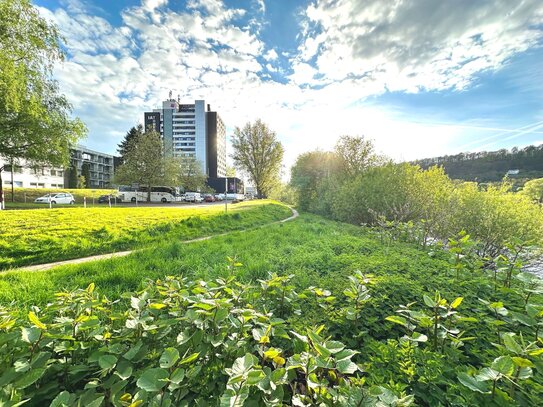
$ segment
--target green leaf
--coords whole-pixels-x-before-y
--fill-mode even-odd
[[[393,315],[394,316],[389,316],[385,318],[385,320],[407,327],[407,321],[404,317]]]
[[[30,311],[29,310],[28,316],[29,320],[38,328],[42,330],[47,330],[47,326],[45,324],[41,322],[34,312]]]
[[[522,368],[529,367],[534,367],[534,365],[530,360],[520,357],[512,357],[512,359],[515,365]]]
[[[108,370],[114,367],[117,362],[117,358],[115,356],[111,355],[102,355],[98,360],[99,367],[106,370]]]
[[[38,368],[40,369],[29,370],[31,371],[25,373],[21,378],[13,383],[14,388],[19,389],[23,389],[31,385],[41,378],[41,377],[44,373],[46,369],[47,368]]]
[[[266,376],[262,370],[251,370],[247,375],[247,381],[246,379],[247,384],[252,385],[256,384],[266,377]]]
[[[198,358],[200,353],[198,352],[196,352],[187,357],[183,359],[178,363],[181,365],[188,364],[194,361]]]
[[[132,365],[129,361],[125,360],[121,360],[117,365],[115,373],[123,380],[130,378],[133,372],[133,368]]]
[[[436,307],[437,303],[431,298],[428,295],[424,294],[423,296],[423,300],[425,304],[429,307],[433,308]]]
[[[176,384],[178,384],[182,381],[185,376],[185,370],[182,368],[177,368],[173,373],[170,378],[170,381]]]
[[[463,372],[457,375],[458,379],[460,383],[472,390],[485,394],[490,393],[488,385],[486,382],[477,380],[473,377]]]
[[[40,337],[42,331],[40,329],[33,327],[25,327],[21,329],[21,339],[25,342],[32,344],[36,343]]]
[[[492,369],[506,376],[510,376],[513,374],[514,370],[514,364],[512,358],[509,356],[502,356],[497,358],[496,358],[491,365]]]
[[[70,400],[70,393],[66,391],[61,391],[63,392],[59,393],[51,403],[49,407],[58,407],[69,406]]]
[[[517,343],[514,337],[514,334],[510,333],[507,333],[502,336],[502,338],[505,346],[507,350],[516,354],[522,354],[523,351],[521,346]]]
[[[140,388],[148,392],[158,392],[167,384],[166,380],[169,376],[168,371],[164,369],[160,368],[152,368],[146,370],[137,381],[136,385]]]
[[[338,371],[343,374],[352,374],[358,370],[359,370],[358,366],[355,363],[348,359],[344,359],[337,362],[336,366]]]
[[[452,309],[456,309],[462,302],[463,301],[463,297],[458,297],[452,302],[450,306]]]
[[[475,376],[476,380],[481,381],[485,381],[492,380],[492,381],[496,380],[500,378],[500,373],[490,368],[484,368]]]
[[[161,356],[159,361],[160,367],[164,368],[168,368],[172,367],[179,359],[180,357],[178,350],[172,347],[170,347],[165,349]]]
[[[98,397],[89,403],[84,405],[87,407],[99,407],[101,406],[103,401],[105,398],[105,396],[98,396]]]
[[[336,341],[326,341],[324,345],[326,348],[327,349],[333,354],[337,353],[341,351],[345,348],[345,345],[343,343]]]

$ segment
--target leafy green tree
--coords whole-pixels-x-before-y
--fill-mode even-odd
[[[340,161],[336,153],[319,151],[314,151],[300,155],[291,169],[291,177],[290,184],[295,190],[297,194],[297,200],[301,210],[309,210],[313,207],[315,207],[315,203],[323,199],[322,193],[325,189],[324,184],[328,185],[326,181],[337,176],[341,167]]]
[[[60,37],[56,27],[40,16],[29,0],[5,0],[0,3],[0,157],[6,158],[8,162],[16,157],[33,162],[59,166],[68,163],[70,145],[74,144],[87,132],[81,120],[70,118],[71,106],[64,95],[60,94],[57,83],[52,79],[52,69],[55,63],[63,60],[64,53],[60,45]],[[0,197],[2,193],[1,167],[0,169]]]
[[[90,187],[91,185],[90,165],[90,164],[86,162],[82,164],[81,175],[84,179],[85,181],[84,183],[85,187],[79,187],[81,188]]]
[[[236,127],[234,131],[234,135],[232,139],[232,145],[234,152],[231,156],[234,160],[236,167],[246,172],[251,180],[255,185],[258,195],[262,197],[267,197],[274,187],[279,181],[281,166],[284,153],[284,149],[281,143],[277,140],[276,135],[269,127],[258,118],[252,125],[249,121],[243,128]]]
[[[335,152],[339,160],[342,169],[348,177],[354,177],[361,174],[366,170],[381,163],[384,159],[376,154],[374,145],[371,140],[367,140],[362,136],[351,136],[345,135],[340,137],[335,147]]]
[[[85,189],[88,187],[86,177],[82,175],[81,175],[77,177],[77,188],[80,189]]]
[[[154,131],[149,131],[140,135],[135,139],[131,149],[126,154],[124,163],[118,168],[115,178],[117,184],[126,184],[137,183],[146,187],[148,192],[147,201],[150,202],[151,192],[151,187],[155,185],[168,185],[177,183],[179,179],[179,170],[178,163],[175,159],[163,157],[162,148],[162,141],[159,134]]]
[[[186,191],[201,191],[205,189],[207,176],[202,172],[202,163],[193,156],[182,156],[177,158],[179,165],[179,182]]]
[[[543,178],[539,178],[537,179],[531,180],[527,182],[522,190],[522,194],[539,203],[543,203]]]
[[[118,145],[117,150],[120,156],[121,162],[122,163],[126,155],[130,149],[132,144],[138,137],[144,133],[144,129],[142,124],[138,124],[137,126],[131,128],[126,134],[124,138]]]

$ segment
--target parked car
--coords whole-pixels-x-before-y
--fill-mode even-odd
[[[203,200],[200,193],[194,192],[189,192],[185,193],[185,201],[188,202],[201,203]]]
[[[98,199],[98,203],[108,203],[110,200],[111,202],[112,203],[118,203],[122,202],[121,198],[115,195],[101,195]]]
[[[224,199],[224,194],[216,194],[215,197],[216,201],[223,201]]]
[[[49,204],[49,202],[52,204],[74,204],[75,200],[72,194],[63,192],[61,193],[55,193],[47,194],[41,197],[35,199],[34,203],[40,203]]]
[[[204,194],[204,201],[207,202],[215,202],[216,200],[214,196],[210,194],[206,194],[205,196]]]

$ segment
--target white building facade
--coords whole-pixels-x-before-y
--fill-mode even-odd
[[[3,161],[0,157],[0,167],[5,167],[2,176],[2,181],[4,189],[9,189],[12,185],[17,188],[64,188],[64,170],[60,168],[56,168],[37,166],[30,166],[29,163],[23,160],[16,160],[13,164]]]

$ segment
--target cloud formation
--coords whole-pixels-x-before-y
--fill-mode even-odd
[[[291,164],[297,154],[309,148],[330,148],[340,134],[368,134],[387,153],[400,158],[413,158],[413,145],[422,145],[415,155],[438,153],[457,133],[458,128],[440,128],[441,139],[435,140],[435,128],[395,121],[394,112],[384,111],[364,102],[369,97],[380,95],[387,91],[412,92],[449,90],[460,91],[470,87],[481,72],[496,71],[516,55],[542,44],[543,4],[540,0],[510,1],[411,0],[379,1],[316,0],[302,8],[294,53],[290,53],[263,39],[262,30],[268,24],[266,4],[263,0],[251,0],[249,9],[229,7],[221,0],[189,0],[186,9],[175,11],[167,0],[143,0],[139,5],[121,10],[121,24],[114,25],[78,0],[69,0],[64,8],[40,9],[43,15],[57,23],[67,40],[68,60],[55,73],[73,104],[76,112],[90,127],[89,145],[111,152],[127,130],[142,119],[143,111],[157,107],[171,90],[188,101],[204,97],[222,115],[230,129],[260,116],[275,129],[287,147],[287,165]],[[398,138],[398,131],[409,137]]]

